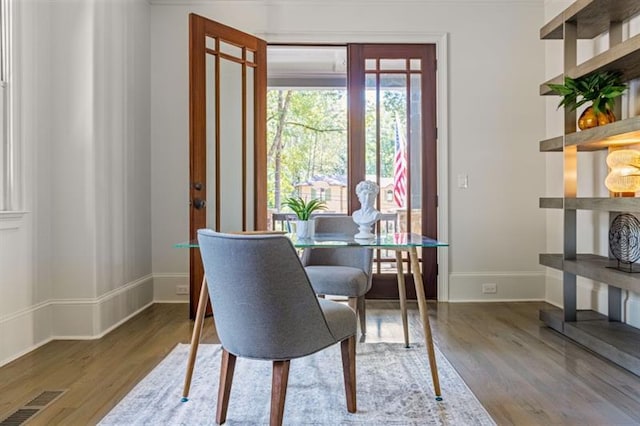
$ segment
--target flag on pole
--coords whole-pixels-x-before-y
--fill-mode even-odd
[[[406,184],[407,174],[406,157],[404,137],[401,136],[400,127],[400,123],[396,117],[395,128],[395,145],[394,170],[393,199],[398,207],[405,207],[406,191]]]

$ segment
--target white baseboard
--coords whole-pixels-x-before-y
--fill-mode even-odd
[[[460,302],[501,302],[524,301],[545,301],[545,272],[513,272],[507,271],[487,273],[483,272],[453,273],[449,274],[449,290],[448,301],[453,303]],[[496,284],[497,293],[482,293],[483,284]]]
[[[176,295],[176,286],[181,285],[185,285],[189,288],[189,273],[159,273],[153,275],[154,289],[154,301],[157,303],[189,303],[189,295]]]
[[[153,303],[153,277],[149,275],[126,284],[97,298],[91,299],[54,299],[33,306],[0,319],[0,334],[2,341],[0,348],[0,366],[5,364],[55,339],[96,339],[103,336]]]
[[[26,309],[17,312],[7,316],[0,318],[0,337],[2,341],[0,345],[0,366],[4,365],[45,344],[52,340],[52,310],[49,302],[43,302]]]

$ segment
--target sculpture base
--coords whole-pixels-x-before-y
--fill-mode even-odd
[[[371,232],[372,228],[372,224],[359,224],[359,232],[353,237],[356,239],[371,239],[375,237],[375,235]]]

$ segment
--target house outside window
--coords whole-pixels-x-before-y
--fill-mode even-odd
[[[385,195],[387,203],[388,202],[393,202],[393,190],[387,190]]]

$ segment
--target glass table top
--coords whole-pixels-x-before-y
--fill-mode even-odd
[[[296,234],[282,234],[289,238],[295,247],[300,248],[333,248],[341,246],[356,246],[393,249],[394,248],[423,247],[447,247],[448,243],[440,241],[413,233],[388,233],[376,235],[372,238],[368,239],[356,239],[352,236],[348,236],[343,234],[326,234],[318,233],[311,238],[305,239],[298,239]],[[173,246],[177,248],[198,248],[198,244],[197,240],[193,240],[186,242],[178,243]]]

